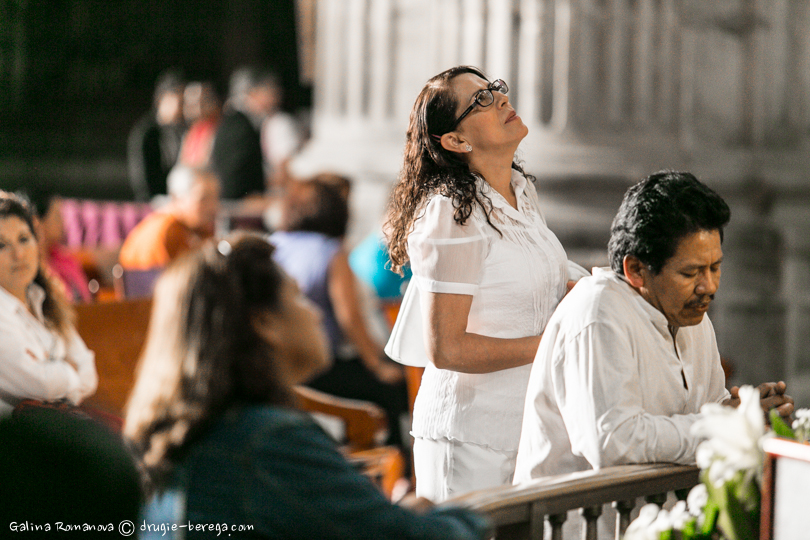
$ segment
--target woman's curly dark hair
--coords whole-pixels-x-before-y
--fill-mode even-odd
[[[408,262],[407,239],[415,220],[431,195],[438,194],[451,198],[455,207],[454,220],[461,225],[465,224],[477,204],[484,210],[489,224],[494,227],[489,220],[492,204],[488,196],[479,192],[476,186],[478,176],[461,156],[442,147],[439,136],[449,132],[455,121],[458,104],[451,80],[468,72],[488,81],[480,69],[470,66],[457,66],[435,76],[428,81],[418,96],[411,112],[404,151],[404,162],[397,182],[392,192],[387,211],[385,230],[392,270],[401,274],[403,265]],[[511,167],[533,181],[514,159]]]

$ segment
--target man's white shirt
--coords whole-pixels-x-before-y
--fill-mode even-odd
[[[713,327],[707,315],[699,325],[680,328],[673,339],[664,315],[645,300],[620,276],[609,270],[596,268],[593,277],[582,279],[560,304],[546,328],[530,374],[514,483],[538,477],[622,464],[654,462],[693,463],[698,439],[689,433],[703,403],[720,402],[729,397]]]

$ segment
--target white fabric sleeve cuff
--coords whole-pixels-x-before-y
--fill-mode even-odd
[[[478,285],[473,284],[461,283],[445,282],[433,280],[418,276],[414,276],[413,279],[417,279],[419,288],[423,291],[427,292],[452,294],[475,295],[478,290]]]

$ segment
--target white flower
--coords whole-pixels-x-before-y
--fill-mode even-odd
[[[801,442],[807,442],[810,438],[810,409],[800,409],[795,411],[796,420],[792,423],[792,427],[796,435],[797,439]]]
[[[708,501],[709,496],[708,494],[708,490],[705,484],[701,483],[693,487],[690,491],[687,497],[687,504],[689,513],[693,516],[698,516],[702,515],[703,510]]]
[[[625,540],[658,540],[661,531],[657,529],[658,521],[659,513],[663,511],[655,504],[650,503],[643,506],[640,510],[639,516],[629,525],[623,538]]]
[[[672,530],[674,525],[670,512],[665,509],[661,509],[659,512],[657,517],[650,527],[653,530],[657,533],[663,532]]]
[[[683,501],[678,501],[669,513],[670,521],[674,530],[683,530],[686,524],[692,517],[687,509],[687,502]]]
[[[761,477],[762,453],[759,442],[765,431],[764,417],[760,405],[759,391],[751,386],[744,386],[739,389],[740,403],[737,409],[713,403],[704,405],[701,409],[701,418],[691,427],[691,433],[695,436],[707,438],[697,449],[696,460],[701,469],[708,470],[709,480],[718,487],[735,476],[739,470],[754,471],[757,477]]]

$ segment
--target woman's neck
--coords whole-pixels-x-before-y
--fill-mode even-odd
[[[512,163],[511,156],[507,163],[503,159],[495,160],[482,159],[476,160],[475,156],[471,156],[469,168],[482,176],[498,193],[502,195],[513,208],[517,208],[517,200],[511,184],[512,170]]]
[[[27,295],[27,287],[23,288],[24,289],[7,290],[10,294],[16,298],[25,305],[27,309],[31,310],[28,300]]]

